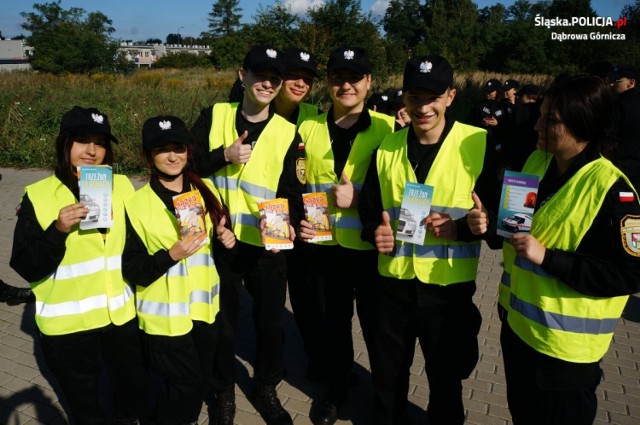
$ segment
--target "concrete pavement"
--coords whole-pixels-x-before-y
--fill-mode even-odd
[[[67,424],[62,396],[55,380],[44,363],[33,318],[33,306],[0,304],[0,424],[8,425]],[[483,321],[479,339],[481,359],[470,379],[464,381],[464,399],[468,424],[512,424],[506,403],[504,377],[499,340],[500,323],[496,313],[497,286],[502,270],[500,253],[483,247],[475,301],[481,310]],[[630,298],[623,318],[618,325],[611,348],[603,360],[604,380],[598,388],[599,407],[596,424],[616,424],[627,425],[640,424],[640,299],[635,296]],[[285,408],[293,415],[295,425],[311,424],[308,415],[314,399],[322,393],[318,387],[305,379],[305,356],[289,305],[285,315],[285,360],[287,367],[287,376],[278,389]],[[9,266],[11,247],[16,218],[14,211],[20,200],[25,186],[49,175],[49,171],[0,168],[3,178],[0,182],[0,279],[17,286],[28,286]],[[235,423],[243,425],[264,424],[250,401],[253,390],[254,335],[250,315],[250,299],[245,293],[238,337],[237,367],[239,379],[236,388],[238,410]],[[351,389],[349,402],[342,411],[339,424],[369,425],[374,423],[370,374],[367,354],[357,319],[355,319],[353,329],[357,364],[354,368],[355,382]],[[429,391],[424,369],[424,361],[418,348],[411,372],[409,397],[410,403],[410,414],[415,424],[426,424],[425,413]],[[209,424],[206,403],[199,418],[199,424]],[[103,397],[108,401],[108,387]]]

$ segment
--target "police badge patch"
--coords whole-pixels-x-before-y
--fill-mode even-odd
[[[640,257],[640,216],[634,215],[627,215],[620,221],[622,241],[625,251],[631,255]]]
[[[298,158],[296,161],[296,176],[300,183],[302,184],[306,184],[306,159],[304,158]]]

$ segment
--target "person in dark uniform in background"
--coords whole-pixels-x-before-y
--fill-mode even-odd
[[[362,239],[375,245],[378,251],[378,269],[380,276],[375,281],[375,296],[372,304],[369,352],[374,388],[377,424],[408,424],[407,414],[409,379],[409,369],[413,361],[416,337],[423,352],[429,387],[428,419],[431,425],[463,424],[462,380],[468,377],[477,363],[479,354],[477,337],[482,317],[471,299],[476,289],[475,279],[480,252],[480,238],[471,233],[466,218],[467,211],[474,206],[475,192],[485,198],[488,205],[498,205],[499,191],[494,151],[487,143],[485,130],[458,122],[445,115],[457,92],[453,86],[453,71],[448,61],[440,55],[413,57],[406,65],[403,78],[404,101],[411,119],[410,126],[385,138],[372,158],[362,190],[358,207],[363,226]],[[407,182],[425,183],[434,187],[430,213],[425,220],[426,235],[423,246],[402,242],[395,238],[404,187]]]
[[[618,124],[618,146],[614,161],[633,183],[636,189],[640,188],[640,91],[638,87],[639,75],[637,69],[630,65],[618,65],[609,76],[610,87],[617,94]]]
[[[552,86],[545,95],[536,129],[539,137],[537,148],[523,168],[523,172],[537,175],[541,178],[530,234],[515,234],[503,247],[508,285],[501,285],[502,332],[501,337],[509,409],[515,425],[562,424],[590,425],[594,422],[597,410],[596,389],[602,378],[600,362],[609,347],[617,323],[630,295],[640,290],[640,204],[637,193],[623,173],[609,161],[615,132],[613,95],[601,79],[594,76],[567,77]],[[485,232],[482,212],[475,208],[469,213],[472,232],[479,234]]]
[[[230,212],[232,228],[238,240],[236,253],[230,263],[229,271],[221,270],[221,346],[228,350],[217,350],[212,383],[217,403],[215,423],[232,424],[235,413],[235,332],[239,318],[239,287],[243,284],[253,298],[253,321],[256,332],[255,403],[257,409],[269,425],[292,425],[292,417],[281,405],[276,389],[284,374],[283,351],[283,315],[286,297],[286,263],[284,252],[268,252],[262,243],[259,212],[257,202],[281,197],[289,200],[291,223],[296,227],[302,213],[301,195],[305,190],[304,148],[294,125],[275,113],[271,104],[281,88],[284,71],[282,52],[268,46],[254,46],[245,56],[239,76],[245,87],[241,103],[219,103],[204,109],[192,128],[196,143],[196,163],[198,171],[202,176],[211,176]]]
[[[364,49],[355,47],[342,47],[331,51],[327,65],[327,83],[332,105],[327,113],[307,119],[300,127],[299,132],[305,144],[307,167],[307,192],[327,192],[333,240],[301,244],[305,259],[307,300],[303,306],[293,305],[295,311],[305,309],[316,314],[315,320],[300,329],[308,356],[311,375],[323,377],[328,387],[318,410],[310,415],[314,424],[330,425],[336,422],[339,410],[347,401],[349,376],[354,360],[352,321],[354,310],[354,299],[366,343],[368,327],[369,284],[374,273],[375,252],[372,245],[359,239],[361,225],[357,210],[359,193],[373,149],[378,146],[383,137],[393,131],[393,117],[366,109],[365,102],[372,80],[370,59]],[[300,223],[299,237],[303,242],[312,239],[316,233],[311,223],[304,219]]]
[[[319,115],[320,111],[317,106],[304,102],[312,92],[314,80],[318,77],[317,70],[317,61],[314,55],[304,50],[297,48],[289,48],[284,53],[284,65],[285,71],[281,90],[273,101],[273,105],[275,112],[297,127],[309,116]]]

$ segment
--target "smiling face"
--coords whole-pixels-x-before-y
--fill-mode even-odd
[[[451,105],[456,93],[456,89],[450,88],[443,93],[439,94],[426,90],[420,89],[407,91],[403,95],[406,111],[409,116],[414,129],[417,135],[432,133],[437,133],[438,136],[443,131],[445,123],[445,113],[447,108]]]
[[[282,88],[277,96],[289,103],[296,104],[296,105],[302,102],[309,94],[313,86],[314,76],[310,71],[304,70],[291,70],[286,73],[283,81]]]
[[[169,143],[151,150],[151,159],[154,167],[160,172],[172,177],[179,176],[183,171],[187,164],[188,156],[188,151],[186,145],[180,143],[170,142]]]
[[[250,70],[240,69],[239,76],[245,88],[243,101],[248,102],[256,106],[265,107],[271,103],[278,93],[282,85],[282,78],[278,72],[270,69],[266,69],[259,72],[254,72]]]
[[[360,74],[352,70],[346,69],[337,69],[328,74],[328,84],[329,94],[333,102],[334,109],[346,110],[363,109],[366,97],[371,85],[371,74]]]
[[[75,136],[69,153],[71,165],[75,167],[86,165],[99,165],[103,163],[106,155],[106,145],[109,143],[106,135],[99,133],[84,133]]]

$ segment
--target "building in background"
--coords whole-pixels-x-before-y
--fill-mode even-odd
[[[33,50],[29,45],[28,47],[23,39],[0,39],[0,72],[26,70],[30,70],[31,66],[29,62],[29,59],[33,52]]]

